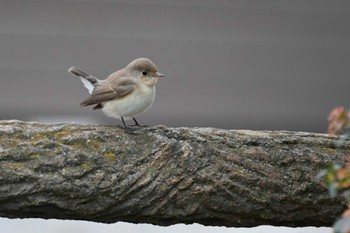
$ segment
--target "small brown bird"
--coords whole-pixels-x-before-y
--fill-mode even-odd
[[[111,74],[107,78],[103,80],[98,79],[84,72],[78,68],[73,66],[67,71],[79,77],[91,95],[79,105],[84,106],[94,105],[93,110],[100,109],[109,117],[116,118],[121,118],[125,129],[130,131],[130,129],[125,123],[124,119],[133,119],[135,123],[135,126],[140,126],[134,117],[144,112],[154,103],[156,91],[155,86],[159,77],[165,77],[160,73],[159,73],[156,66],[150,59],[144,58],[139,58],[129,63],[126,67]]]

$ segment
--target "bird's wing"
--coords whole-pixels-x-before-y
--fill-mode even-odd
[[[119,79],[109,80],[104,80],[99,83],[98,84],[94,89],[91,95],[84,101],[79,105],[83,106],[86,106],[98,104],[108,101],[121,98],[126,96],[130,94],[135,88],[135,83],[132,79],[124,78],[117,78]]]

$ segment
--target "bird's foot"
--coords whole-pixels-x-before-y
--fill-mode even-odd
[[[137,134],[136,131],[140,128],[135,128],[128,127],[124,128],[124,131],[129,134],[133,134],[136,135]]]
[[[148,125],[140,125],[136,119],[134,118],[132,118],[135,124],[134,125],[130,125],[130,126],[135,127],[142,127],[140,128],[144,127],[148,127]]]
[[[132,124],[134,125],[128,125],[129,127],[133,127],[144,128],[149,126],[147,125],[134,124]]]

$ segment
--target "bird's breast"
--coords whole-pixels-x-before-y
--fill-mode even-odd
[[[124,97],[119,99],[106,102],[102,110],[107,116],[117,118],[121,116],[128,118],[134,117],[141,113],[145,111],[151,106],[154,101],[155,97],[155,86],[150,87],[146,85],[141,84],[136,87],[133,92],[128,95]]]

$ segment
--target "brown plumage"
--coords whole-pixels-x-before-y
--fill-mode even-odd
[[[108,116],[115,118],[121,118],[126,129],[124,118],[128,119],[132,118],[137,126],[139,125],[134,117],[147,110],[153,103],[155,96],[155,85],[157,82],[159,77],[165,77],[158,72],[157,68],[152,61],[146,58],[139,58],[130,63],[126,67],[111,74],[104,80],[100,80],[82,71],[76,67],[71,67],[68,71],[79,77],[91,95],[79,105],[84,106],[89,106],[94,105],[93,110],[100,109]]]
[[[96,85],[91,95],[85,100],[80,104],[81,106],[98,105],[102,103],[110,100],[117,99],[121,98],[127,95],[133,91],[135,87],[135,84],[133,80],[128,79],[124,77],[119,77],[121,78],[106,80],[101,82]]]
[[[157,69],[153,62],[148,59],[140,58],[133,61],[125,68],[111,74],[106,79],[99,82],[94,82],[95,87],[91,95],[87,99],[80,103],[81,106],[85,106],[96,105],[93,109],[99,109],[103,107],[103,102],[115,99],[121,98],[131,93],[135,88],[135,84],[134,80],[130,79],[130,73],[137,71],[141,72],[145,70],[156,73]],[[85,72],[78,70],[82,73],[87,75]]]

